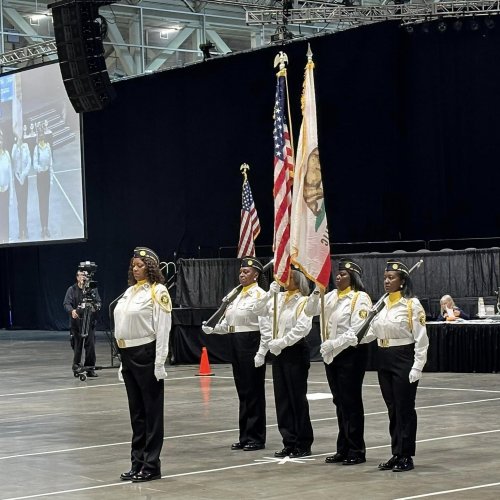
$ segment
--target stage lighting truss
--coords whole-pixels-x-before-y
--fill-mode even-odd
[[[336,24],[339,30],[390,20],[399,20],[403,26],[430,21],[437,19],[471,16],[488,16],[500,14],[500,0],[459,0],[457,1],[438,1],[433,3],[419,4],[406,3],[402,4],[388,4],[348,6],[338,3],[311,1],[299,2],[300,8],[288,10],[287,21],[288,25],[299,25],[315,23],[321,23]],[[283,11],[276,9],[270,10],[260,9],[246,11],[246,25],[279,25],[283,23]]]
[[[19,64],[25,62],[34,60],[40,58],[42,59],[47,56],[57,54],[57,48],[55,40],[43,42],[37,44],[33,44],[25,47],[13,50],[0,54],[0,67],[7,67],[11,65]]]

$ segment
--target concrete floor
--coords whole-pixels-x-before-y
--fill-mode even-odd
[[[119,473],[128,470],[131,433],[124,385],[117,380],[117,369],[100,370],[98,378],[82,382],[72,376],[68,332],[32,332],[0,331],[0,500],[50,497],[63,500],[180,499],[298,499],[310,494],[313,499],[406,499],[434,497],[440,499],[500,499],[500,389],[497,374],[424,373],[417,399],[419,427],[415,470],[403,474],[377,470],[377,464],[390,457],[387,414],[374,371],[366,373],[364,389],[366,424],[367,463],[349,467],[324,463],[324,457],[335,452],[336,420],[322,364],[313,363],[309,378],[310,405],[315,437],[312,457],[298,461],[273,459],[273,452],[282,448],[276,425],[270,365],[267,372],[268,438],[266,449],[254,452],[231,451],[228,446],[237,439],[237,398],[229,365],[211,365],[214,377],[196,377],[197,366],[169,366],[165,402],[165,442],[162,454],[162,480],[139,484],[119,481]],[[110,359],[109,345],[100,331],[97,344],[98,364],[108,364]]]

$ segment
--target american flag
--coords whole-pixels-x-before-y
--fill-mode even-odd
[[[242,258],[244,256],[255,256],[255,246],[254,241],[260,233],[260,225],[255,205],[246,172],[245,171],[242,192],[242,206],[241,213],[240,236],[238,247],[238,258]]]
[[[285,70],[281,70],[278,74],[274,112],[274,214],[274,278],[283,286],[288,284],[290,269],[290,219],[292,198],[291,194],[293,170],[294,166],[293,157],[285,110],[286,85]]]

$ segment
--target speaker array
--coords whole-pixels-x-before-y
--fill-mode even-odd
[[[51,5],[56,43],[61,73],[68,96],[74,108],[77,113],[100,110],[108,105],[115,96],[115,92],[111,84],[105,63],[104,54],[103,38],[105,34],[105,20],[98,12],[99,5],[107,4],[112,2],[74,0],[70,1],[57,2]]]

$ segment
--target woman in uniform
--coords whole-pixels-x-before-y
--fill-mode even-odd
[[[297,458],[311,455],[311,446],[313,442],[313,431],[310,419],[307,397],[307,382],[310,365],[310,350],[306,337],[310,332],[312,324],[312,317],[305,314],[304,309],[309,291],[307,279],[300,271],[292,270],[290,274],[290,279],[285,292],[279,292],[281,286],[276,282],[272,283],[268,294],[260,301],[255,304],[254,311],[260,315],[266,315],[271,322],[274,315],[274,295],[277,294],[276,338],[270,341],[268,345],[270,352],[274,355],[272,363],[274,393],[278,427],[283,441],[283,450],[274,452],[275,457],[282,457],[289,456]]]
[[[37,187],[39,202],[39,207],[41,226],[41,235],[42,239],[50,238],[50,232],[48,226],[50,188],[54,174],[53,171],[53,162],[51,146],[46,140],[45,132],[41,130],[38,136],[38,141],[34,149],[33,158],[33,166],[37,176]]]
[[[328,337],[321,345],[320,351],[324,359],[327,378],[336,408],[338,428],[337,450],[334,455],[326,457],[325,463],[340,463],[344,465],[355,465],[366,461],[365,455],[366,451],[364,436],[364,410],[362,398],[362,385],[365,373],[368,353],[368,345],[357,346],[358,342],[354,332],[363,322],[371,307],[371,300],[366,292],[361,278],[362,268],[351,259],[343,259],[339,261],[335,281],[336,289],[326,294],[324,299],[325,307],[325,332]],[[315,290],[309,298],[305,313],[312,315],[320,314],[319,290]]]
[[[258,280],[263,270],[262,264],[255,257],[242,257],[239,275],[239,281],[242,288],[236,299],[229,304],[221,321],[213,328],[206,325],[201,326],[205,333],[229,334],[233,374],[239,401],[239,440],[231,445],[231,450],[253,451],[265,448],[266,434],[265,389],[265,368],[264,357],[267,351],[267,345],[271,336],[269,322],[266,318],[260,317],[252,310],[256,301],[264,296],[266,292],[258,285]]]
[[[377,339],[378,347],[378,377],[380,386],[388,411],[390,423],[389,428],[391,439],[392,457],[379,465],[379,469],[397,472],[408,471],[414,468],[413,458],[416,447],[417,417],[415,406],[417,388],[427,359],[428,339],[425,322],[426,317],[424,309],[418,299],[414,297],[408,267],[403,263],[396,260],[387,261],[384,277],[384,287],[389,296],[384,299],[386,307],[375,317],[365,341]]]
[[[134,255],[130,262],[128,277],[129,287],[118,302],[114,311],[115,335],[121,358],[119,378],[125,382],[129,407],[132,430],[131,457],[131,469],[121,474],[121,479],[142,482],[161,478],[160,453],[163,445],[164,433],[164,380],[167,376],[164,365],[167,357],[169,336],[171,325],[171,301],[159,266],[160,262],[156,253],[147,247],[139,247],[134,250]]]

